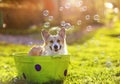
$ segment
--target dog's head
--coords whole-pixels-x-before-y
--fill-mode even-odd
[[[45,44],[45,46],[51,50],[51,51],[56,52],[57,52],[62,49],[65,45],[65,40],[66,36],[65,33],[65,29],[64,28],[60,28],[62,29],[56,34],[58,35],[51,35],[51,34],[44,30],[43,29],[42,34]]]

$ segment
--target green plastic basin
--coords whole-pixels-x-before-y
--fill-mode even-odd
[[[70,56],[68,55],[52,56],[27,56],[27,54],[22,54],[22,53],[20,54],[15,54],[14,57],[15,62],[17,70],[18,70],[18,76],[23,79],[27,81],[27,82],[40,83],[45,83],[50,81],[59,80],[57,81],[61,80],[60,81],[64,80],[67,74],[68,64],[69,66]]]

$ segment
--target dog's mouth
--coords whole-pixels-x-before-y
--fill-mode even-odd
[[[57,50],[59,49],[55,49],[55,52],[59,51]]]

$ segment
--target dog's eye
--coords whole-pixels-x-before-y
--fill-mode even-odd
[[[57,42],[59,43],[60,41],[58,38]]]
[[[53,40],[51,40],[50,43],[53,43]]]

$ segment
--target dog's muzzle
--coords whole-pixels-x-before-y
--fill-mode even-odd
[[[61,45],[57,46],[59,45],[55,45],[51,47],[50,45],[50,49],[55,51],[56,52],[61,49]]]

